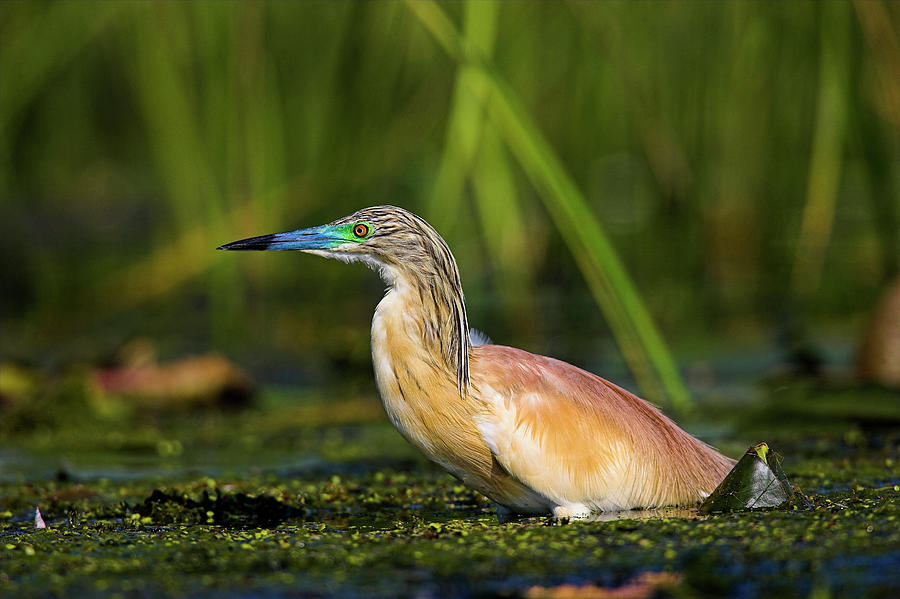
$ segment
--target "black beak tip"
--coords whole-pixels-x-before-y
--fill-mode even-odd
[[[276,236],[274,234],[270,234],[236,241],[222,245],[216,248],[218,250],[252,250],[259,251],[269,249]]]

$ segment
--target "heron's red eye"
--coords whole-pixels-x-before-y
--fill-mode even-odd
[[[369,227],[365,224],[360,223],[355,226],[353,230],[355,236],[359,238],[365,238],[369,233]]]

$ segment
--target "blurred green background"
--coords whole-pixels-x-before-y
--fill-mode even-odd
[[[900,5],[885,2],[449,3],[359,2],[27,2],[0,5],[0,332],[2,357],[49,367],[111,361],[119,349],[136,338],[149,338],[164,359],[213,350],[226,354],[267,383],[329,384],[338,379],[371,388],[368,325],[383,284],[369,271],[290,253],[228,254],[213,248],[234,239],[328,222],[363,206],[387,203],[405,207],[427,218],[449,242],[459,262],[472,324],[500,342],[567,359],[615,380],[629,381],[619,345],[666,363],[667,347],[692,387],[746,375],[758,377],[800,348],[809,348],[837,366],[850,364],[877,299],[898,271],[900,167]],[[632,297],[610,273],[608,248],[614,248],[637,292]],[[637,332],[644,306],[666,345]]]

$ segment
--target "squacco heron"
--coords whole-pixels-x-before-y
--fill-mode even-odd
[[[349,262],[362,262],[377,272],[388,286],[375,311],[370,335],[376,381],[387,416],[402,435],[425,455],[466,484],[497,503],[499,513],[552,514],[558,518],[585,517],[592,512],[695,504],[709,494],[722,480],[735,462],[682,430],[653,406],[618,386],[568,363],[509,347],[472,343],[458,268],[448,245],[424,219],[400,207],[380,206],[366,208],[322,226],[250,238],[220,246],[225,250],[296,250]]]

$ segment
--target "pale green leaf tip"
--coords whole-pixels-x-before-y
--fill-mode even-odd
[[[764,442],[753,447],[753,449],[760,458],[764,463],[768,464],[767,459],[767,454],[769,450],[768,445]]]

